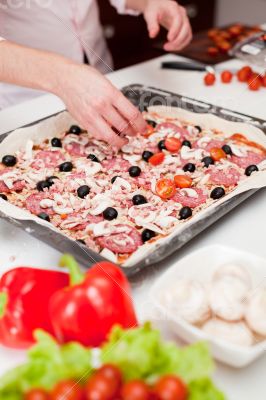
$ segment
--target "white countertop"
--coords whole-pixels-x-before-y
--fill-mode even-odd
[[[266,226],[265,222],[266,208],[266,190],[261,190],[206,231],[198,236],[182,249],[164,261],[132,279],[135,303],[141,317],[148,315],[150,308],[147,292],[154,281],[162,272],[183,256],[205,245],[217,243],[246,250],[266,258],[266,247],[262,240],[266,237]],[[245,85],[235,82],[229,85],[223,85],[218,83],[213,87],[206,88],[202,82],[203,73],[195,72],[186,72],[163,70],[159,68],[162,59],[172,59],[176,57],[169,55],[110,74],[110,78],[114,84],[120,87],[133,83],[140,83],[168,90],[212,103],[260,118],[265,118],[266,100],[266,89],[256,92],[250,92]],[[57,263],[59,255],[57,251],[35,239],[4,221],[0,221],[0,272],[17,265],[28,265],[54,267]],[[250,400],[250,395],[258,400],[262,399],[266,389],[266,383],[264,375],[266,368],[266,355],[245,369],[237,370],[218,364],[215,379],[220,386],[228,395],[228,400]],[[46,95],[34,100],[0,112],[0,134],[64,109],[61,101],[54,96]],[[24,356],[23,352],[12,351],[0,348],[0,374],[10,367],[23,360]],[[237,61],[231,61],[225,66],[235,68],[241,63]],[[165,330],[164,324],[161,320],[158,324]]]

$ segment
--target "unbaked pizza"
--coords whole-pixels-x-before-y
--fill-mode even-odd
[[[170,234],[182,224],[186,223],[203,209],[208,207],[234,190],[241,182],[258,173],[266,158],[266,150],[262,145],[247,138],[244,132],[235,132],[229,136],[216,129],[205,128],[177,117],[168,117],[154,111],[143,113],[149,125],[145,135],[132,138],[117,154],[110,145],[95,139],[77,125],[69,126],[67,130],[37,144],[29,139],[23,148],[3,156],[0,171],[0,197],[16,206],[24,209],[57,228],[63,233],[72,239],[113,261],[122,264],[144,244],[153,243]]]

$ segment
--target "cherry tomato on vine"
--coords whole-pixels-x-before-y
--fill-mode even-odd
[[[119,368],[116,366],[112,364],[105,364],[97,371],[97,375],[101,375],[108,379],[119,388],[122,383],[122,374]]]
[[[188,392],[186,386],[181,379],[177,377],[172,375],[168,375],[163,377],[159,379],[154,388],[155,392],[158,396],[160,400],[187,400],[188,398]]]
[[[232,75],[231,71],[226,70],[222,72],[221,75],[221,81],[224,83],[230,83],[232,81],[233,73]]]
[[[205,85],[210,86],[211,86],[215,83],[216,79],[215,75],[211,73],[207,73],[204,77],[204,81]]]
[[[210,153],[211,157],[215,160],[213,161],[218,161],[222,159],[227,157],[226,153],[220,148],[212,148],[210,151]]]
[[[163,199],[169,199],[174,196],[174,195],[176,191],[176,186],[174,181],[170,179],[165,178],[161,178],[163,179],[158,180],[156,184],[156,193]]]
[[[151,165],[156,166],[160,164],[164,161],[165,155],[163,152],[158,152],[160,153],[157,153],[150,157],[148,161]]]
[[[182,146],[182,145],[181,141],[177,138],[173,137],[167,137],[165,141],[165,146],[167,150],[171,152],[175,152],[179,151]]]
[[[51,400],[84,400],[84,391],[82,387],[76,382],[73,380],[66,380],[61,382],[60,382],[56,385],[52,391],[50,396]]]
[[[86,400],[114,400],[115,397],[116,399],[118,387],[116,382],[111,380],[109,377],[107,377],[100,373],[96,372],[92,377],[90,377],[87,383],[85,388]]]
[[[121,393],[122,400],[149,400],[150,398],[150,390],[148,386],[144,381],[138,380],[134,380],[124,384],[122,388]]]
[[[25,396],[25,400],[49,400],[50,398],[50,397],[46,391],[42,389],[31,389]]]

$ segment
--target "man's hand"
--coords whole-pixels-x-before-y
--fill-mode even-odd
[[[165,51],[178,51],[188,45],[192,38],[192,32],[189,20],[185,8],[179,5],[176,1],[170,0],[127,0],[127,7],[142,12],[146,21],[150,38],[155,38],[158,34],[160,30],[160,25],[168,30],[167,41],[164,46]]]
[[[63,75],[59,79],[59,85],[56,94],[61,97],[70,112],[84,128],[88,129],[96,138],[104,140],[112,146],[119,148],[126,143],[125,135],[134,136],[137,132],[144,133],[146,127],[146,123],[141,114],[123,95],[122,93],[111,84],[109,80],[92,67],[73,64],[67,66]]]

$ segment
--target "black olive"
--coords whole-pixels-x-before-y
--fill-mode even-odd
[[[198,133],[202,132],[202,128],[200,126],[196,125],[195,128],[200,132]]]
[[[255,165],[249,165],[245,170],[245,174],[246,176],[250,176],[253,172],[259,171],[258,167]]]
[[[81,244],[84,245],[86,245],[85,241],[82,239],[77,239],[76,241]]]
[[[112,185],[119,176],[115,176],[113,177],[112,177],[111,181]]]
[[[48,188],[49,189],[51,185],[51,182],[50,184],[47,180],[45,181],[39,181],[36,186],[36,189],[39,191],[44,191],[45,188]]]
[[[51,176],[46,179],[46,180],[50,185],[50,186],[54,184],[54,180],[59,179],[57,176]]]
[[[189,172],[193,173],[195,170],[196,169],[195,164],[191,163],[187,163],[183,168],[184,172]]]
[[[39,218],[44,220],[50,222],[50,218],[49,215],[44,212],[42,212],[37,215]]]
[[[227,155],[232,155],[233,154],[232,151],[231,147],[228,145],[224,145],[223,144],[222,149]]]
[[[17,162],[17,158],[15,156],[11,155],[6,155],[2,158],[2,162],[5,166],[10,167],[14,166]]]
[[[81,133],[81,129],[80,127],[76,125],[72,125],[69,130],[68,133],[78,135]]]
[[[192,209],[190,207],[186,206],[184,207],[182,207],[179,212],[179,216],[181,220],[183,220],[188,218],[192,216]]]
[[[151,120],[146,120],[147,123],[154,128],[158,125],[157,124],[155,121]]]
[[[138,177],[141,173],[141,169],[137,166],[131,166],[128,171],[130,176],[133,177]]]
[[[77,190],[78,197],[83,198],[84,198],[90,193],[90,189],[89,186],[85,185],[81,185],[83,186],[80,186]]]
[[[155,232],[149,229],[144,229],[141,234],[143,243],[145,243],[145,242],[150,240],[151,239],[156,236]]]
[[[165,144],[165,140],[162,140],[158,142],[158,146],[159,150],[165,150],[166,148]]]
[[[0,194],[0,198],[2,198],[2,199],[7,201],[8,199],[6,195],[4,194]]]
[[[106,208],[103,212],[103,215],[104,219],[111,221],[112,220],[117,218],[118,214],[117,210],[111,207]]]
[[[93,154],[89,154],[87,157],[87,159],[89,159],[94,162],[98,162],[99,163],[100,162],[98,158]]]
[[[148,161],[153,154],[151,151],[146,151],[148,150],[144,151],[143,150],[142,157],[143,160],[148,162]]]
[[[205,165],[203,166],[208,168],[209,166],[214,164],[214,161],[212,157],[208,156],[205,157],[200,161]]]
[[[147,199],[142,195],[138,194],[140,195],[134,195],[132,199],[133,204],[135,205],[139,205],[147,203]]]
[[[210,195],[211,198],[215,200],[218,199],[219,199],[225,195],[225,190],[221,187],[217,187],[213,189]]]
[[[182,146],[186,146],[190,148],[192,148],[191,142],[187,140],[185,140],[182,142]]]
[[[72,171],[73,167],[73,164],[70,162],[65,162],[59,165],[59,170],[62,172],[68,172]]]
[[[51,139],[51,145],[54,147],[62,147],[62,143],[60,139],[55,137],[56,138]]]

